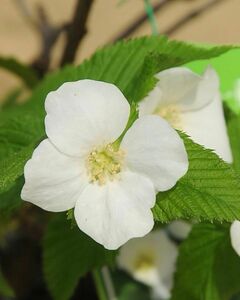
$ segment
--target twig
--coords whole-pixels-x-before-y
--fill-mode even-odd
[[[103,279],[108,297],[109,300],[117,300],[117,298],[114,286],[112,280],[111,275],[109,271],[108,267],[104,266],[101,271]]]
[[[25,1],[26,0],[14,0],[14,1],[17,6],[19,10],[19,11],[27,22],[36,29],[38,29],[38,25],[34,17],[30,11]]]
[[[14,0],[18,6],[19,10],[28,23],[30,23],[33,27],[40,35],[42,42],[41,50],[38,56],[32,64],[32,66],[40,77],[44,76],[44,74],[48,71],[50,63],[51,53],[52,49],[58,38],[61,33],[65,31],[67,35],[67,40],[66,44],[61,61],[61,66],[73,61],[79,44],[86,33],[86,23],[90,10],[93,0],[77,0],[76,10],[75,11],[72,20],[68,23],[63,24],[59,26],[52,25],[48,18],[46,13],[42,6],[38,5],[37,9],[38,15],[38,19],[35,19],[29,10],[26,4],[25,0]]]
[[[37,8],[37,18],[35,18],[29,9],[25,1],[26,0],[14,0],[20,12],[24,18],[34,29],[40,36],[41,42],[41,48],[38,56],[31,65],[34,70],[35,70],[39,77],[43,77],[43,76],[48,70],[50,63],[50,57],[52,48],[60,34],[67,28],[66,24],[61,25],[57,27],[57,26],[52,25],[48,18],[46,13],[42,6],[38,5]]]
[[[110,41],[111,44],[125,38],[129,36],[134,32],[135,32],[138,27],[142,25],[146,20],[147,22],[148,17],[146,13],[145,13],[139,17],[129,26],[121,33],[115,37],[112,41]],[[160,0],[158,3],[153,6],[153,8],[154,14],[166,5],[170,3],[170,1],[168,0]]]
[[[59,26],[55,26],[51,24],[43,8],[44,7],[39,6],[37,7],[38,11],[38,27],[42,42],[41,45],[41,49],[38,58],[32,63],[32,67],[36,70],[40,77],[43,77],[46,72],[48,71],[50,63],[51,53],[53,47],[57,40],[59,36],[63,31],[67,30],[67,25],[65,24]]]
[[[68,27],[67,34],[67,40],[63,55],[61,61],[60,65],[62,66],[68,63],[70,63],[74,60],[77,49],[81,41],[86,33],[86,23],[90,10],[93,0],[78,0],[74,15],[71,23]]]
[[[206,3],[200,7],[194,10],[187,15],[185,16],[181,19],[177,21],[177,22],[164,32],[164,34],[169,35],[173,34],[174,33],[193,19],[203,13],[208,9],[218,4],[224,0],[210,0],[210,1]]]

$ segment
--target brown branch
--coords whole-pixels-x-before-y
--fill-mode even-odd
[[[19,11],[22,15],[26,22],[28,22],[34,29],[38,29],[38,25],[36,20],[35,19],[33,15],[29,9],[25,1],[26,0],[14,0],[15,3]]]
[[[118,35],[112,40],[110,42],[111,44],[128,37],[129,36],[134,32],[146,21],[147,21],[148,17],[146,13],[145,13],[139,17],[128,27],[122,32]],[[153,10],[155,13],[165,6],[171,2],[168,0],[160,0],[158,3],[153,6]]]
[[[40,52],[38,56],[32,64],[32,66],[40,77],[43,77],[46,72],[48,71],[50,63],[52,49],[58,38],[61,33],[67,29],[67,25],[65,24],[59,26],[55,26],[51,24],[48,18],[44,9],[40,6],[37,7],[38,11],[38,31],[40,34],[42,42],[41,44],[41,48]]]
[[[194,10],[184,17],[178,21],[168,29],[163,34],[170,35],[172,34],[193,19],[206,11],[206,10],[223,1],[224,0],[212,0],[200,7]],[[138,29],[148,18],[146,14],[147,13],[145,13],[136,20],[126,29],[112,40],[111,39],[110,43],[113,43],[117,41],[128,37]],[[173,1],[167,0],[162,0],[153,7],[155,13],[168,4],[172,2]]]
[[[76,10],[75,11],[72,19],[69,23],[58,26],[54,26],[49,20],[45,11],[42,6],[38,5],[37,10],[38,14],[38,18],[36,19],[29,10],[25,0],[15,0],[20,12],[28,23],[35,29],[40,36],[41,40],[41,48],[38,56],[32,64],[32,66],[40,77],[43,77],[49,68],[51,56],[51,51],[59,36],[62,32],[66,32],[67,36],[67,40],[66,44],[61,61],[61,66],[74,60],[77,49],[80,42],[86,33],[86,23],[90,10],[93,0],[77,0]]]
[[[28,23],[37,33],[40,37],[41,41],[41,47],[37,58],[32,62],[31,66],[36,72],[40,78],[44,76],[44,74],[48,71],[50,63],[50,59],[51,51],[56,41],[61,33],[66,29],[66,25],[55,26],[51,24],[45,11],[42,6],[38,5],[37,8],[37,18],[31,13],[25,0],[15,0],[16,5],[23,17]]]
[[[87,21],[91,6],[92,6],[93,0],[78,0],[74,15],[71,24],[69,24],[67,32],[67,40],[66,44],[60,64],[62,66],[68,63],[69,63],[73,62],[76,54],[77,49],[81,41],[85,35],[86,33],[86,21]]]
[[[200,7],[194,10],[187,15],[185,16],[181,19],[177,21],[177,22],[164,32],[164,34],[169,35],[173,34],[174,33],[193,19],[197,17],[203,13],[210,8],[211,8],[216,5],[223,1],[224,0],[210,0],[210,1],[206,3]]]

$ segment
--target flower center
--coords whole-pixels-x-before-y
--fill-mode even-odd
[[[154,266],[155,262],[155,257],[153,253],[147,253],[140,255],[137,259],[134,264],[134,269],[137,271],[145,271],[150,269]]]
[[[124,153],[121,149],[115,149],[112,144],[108,144],[107,146],[94,149],[89,155],[86,162],[88,174],[91,182],[96,182],[101,185],[105,184],[107,180],[111,181],[115,179],[121,171],[123,163]]]
[[[178,106],[173,104],[171,104],[166,106],[158,108],[155,112],[155,114],[157,114],[169,122],[171,126],[172,126],[177,129],[182,129],[182,123],[181,112]]]

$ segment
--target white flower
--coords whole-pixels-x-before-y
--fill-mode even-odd
[[[128,121],[130,109],[128,102],[118,88],[112,84],[90,80],[82,80],[63,84],[59,89],[48,94],[45,105],[47,113],[45,121],[47,138],[36,148],[31,159],[27,163],[25,167],[25,184],[22,191],[22,198],[46,210],[56,212],[63,211],[73,208],[76,221],[80,229],[108,249],[116,249],[131,238],[145,236],[152,228],[154,223],[151,209],[155,203],[155,192],[167,190],[174,186],[177,180],[186,173],[188,166],[188,159],[182,140],[166,121],[156,116],[146,116],[138,119],[126,133],[120,143],[116,142],[123,132]]]
[[[208,67],[202,77],[198,75],[188,69],[183,67],[177,67],[160,72],[156,76],[159,81],[153,91],[140,103],[140,116],[148,114],[158,114],[167,120],[172,126],[185,132],[196,142],[207,148],[214,150],[219,156],[227,162],[232,162],[232,156],[229,143],[220,95],[219,90],[219,81],[218,76],[212,68]]]
[[[232,246],[233,248],[240,257],[240,221],[234,221],[231,226],[230,230],[230,234]]]
[[[159,73],[155,76],[159,81],[154,89],[140,104],[140,116],[151,114],[156,114],[161,116],[167,120],[172,126],[185,132],[196,142],[215,151],[224,161],[232,163],[232,157],[225,121],[219,89],[219,81],[218,76],[212,68],[208,67],[202,76],[197,75],[188,69],[183,67],[176,67]],[[169,230],[176,238],[181,239],[186,238],[191,228],[186,222],[180,220],[169,225]]]
[[[163,230],[157,230],[152,232],[143,238],[134,239],[128,242],[121,248],[117,261],[119,268],[120,268],[126,271],[135,279],[153,288],[155,294],[161,299],[168,299],[170,296],[170,292],[173,282],[173,274],[175,270],[175,266],[177,255],[177,248],[173,242],[171,241]]]
[[[192,226],[189,222],[181,220],[177,220],[172,222],[168,225],[167,229],[170,234],[173,238],[175,238],[179,240],[183,240],[187,238],[191,230]]]

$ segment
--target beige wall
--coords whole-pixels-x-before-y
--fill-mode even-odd
[[[87,57],[95,51],[95,49],[105,44],[114,38],[117,34],[121,32],[138,16],[144,11],[143,0],[126,0],[123,4],[118,5],[119,0],[95,0],[89,19],[88,26],[88,34],[85,38],[78,52],[77,59],[78,62]],[[203,14],[197,17],[174,33],[171,37],[178,39],[198,42],[217,43],[236,43],[240,44],[240,20],[239,16],[240,6],[240,0],[223,0],[221,3],[208,10]],[[35,30],[21,14],[17,7],[16,0],[1,0],[0,19],[0,55],[9,56],[14,56],[24,62],[29,62],[38,54],[39,44],[39,38]],[[169,0],[170,3],[168,7],[163,9],[156,14],[159,30],[160,32],[164,32],[167,28],[189,12],[203,5],[210,0]],[[31,13],[34,15],[37,3],[41,3],[47,10],[49,17],[54,24],[58,24],[70,18],[74,8],[75,0],[26,0]],[[6,91],[14,82],[11,76],[7,75],[1,71],[0,76],[0,95],[3,95]],[[133,36],[145,35],[151,32],[149,24],[147,22],[135,32]],[[54,50],[54,59],[57,60],[60,55],[60,44],[62,43],[61,38]]]

